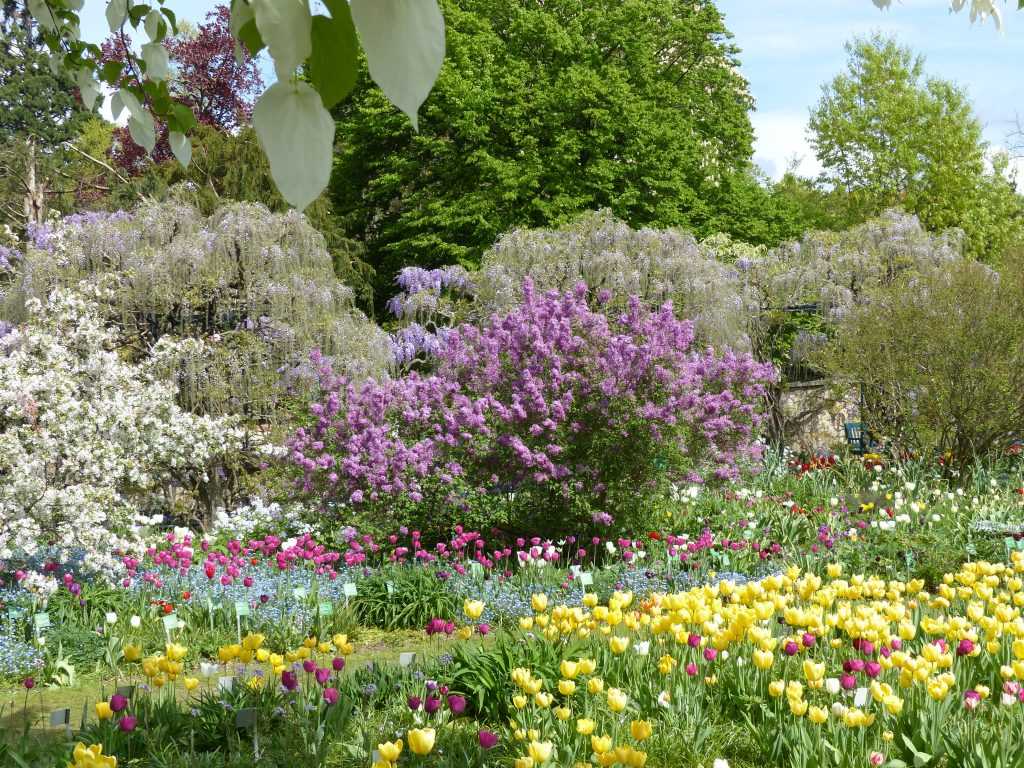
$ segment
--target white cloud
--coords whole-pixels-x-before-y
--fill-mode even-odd
[[[816,176],[822,169],[807,139],[806,132],[808,118],[806,113],[793,111],[765,111],[752,113],[751,118],[755,133],[754,161],[773,179],[780,179],[791,164],[795,163],[797,172],[805,176]]]

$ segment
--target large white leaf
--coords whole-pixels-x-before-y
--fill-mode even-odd
[[[252,7],[258,30],[273,59],[278,80],[283,81],[290,79],[296,69],[306,60],[312,49],[311,41],[312,21],[307,0],[252,0]]]
[[[140,119],[143,114],[149,114],[144,109],[134,94],[125,88],[120,88],[114,95],[112,102],[112,113],[116,121],[126,107],[131,116]]]
[[[303,210],[326,188],[331,173],[335,124],[317,92],[305,82],[290,83],[281,81],[274,84],[258,99],[253,112],[253,125],[269,160],[272,176],[283,197],[297,209]]]
[[[418,127],[417,110],[429,94],[441,68],[445,50],[444,20],[436,0],[351,0],[350,6],[353,19],[368,61],[370,75],[393,104],[408,115],[414,126]]]
[[[148,78],[154,81],[160,81],[166,79],[169,69],[169,59],[167,51],[161,43],[157,42],[152,42],[141,45],[142,58],[146,65],[146,74]]]
[[[28,0],[28,9],[34,19],[43,27],[47,30],[52,32],[57,30],[58,26],[58,22],[47,4],[44,0]]]
[[[169,133],[169,141],[170,147],[175,157],[184,168],[190,164],[192,152],[192,146],[189,138],[180,132],[173,131]]]
[[[152,152],[155,146],[155,128],[152,116],[147,112],[142,112],[137,116],[133,114],[128,123],[129,132],[134,142],[145,149],[147,154]]]
[[[157,10],[153,10],[145,17],[144,26],[146,33],[152,42],[158,42],[161,38],[161,26],[165,26],[163,22],[162,14]]]
[[[86,68],[81,68],[76,71],[75,75],[76,81],[83,103],[87,110],[92,110],[100,91],[99,86],[93,77],[90,70]]]
[[[109,0],[106,11],[106,18],[108,22],[109,28],[112,33],[118,32],[128,15],[129,4],[129,0]]]

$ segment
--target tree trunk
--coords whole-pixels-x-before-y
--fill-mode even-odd
[[[36,149],[34,139],[29,137],[27,144],[26,194],[24,201],[24,212],[27,226],[32,224],[39,225],[45,221],[47,212],[46,199],[46,182],[37,176],[36,167]]]

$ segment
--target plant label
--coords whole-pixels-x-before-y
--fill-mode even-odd
[[[236,715],[236,727],[250,730],[256,727],[256,710],[253,708],[245,708],[239,710]]]
[[[346,598],[354,597],[358,595],[357,585],[353,582],[347,582],[343,584],[343,593]]]
[[[293,589],[293,595],[296,600],[305,600],[307,596],[307,592],[306,588],[302,587],[297,587]]]
[[[404,652],[399,655],[399,663],[401,667],[409,667],[414,663],[416,656],[416,652]]]
[[[133,698],[135,690],[135,685],[125,685],[123,686],[118,686],[115,690],[115,694],[122,696],[130,700]]]
[[[250,616],[250,607],[248,603],[244,601],[238,601],[240,602],[235,602],[234,606],[235,612],[237,617],[246,617]]]
[[[581,586],[585,588],[593,585],[593,577],[592,573],[588,572],[584,572],[580,571],[578,575],[579,581]]]
[[[234,676],[223,676],[218,679],[218,688],[222,691],[229,692],[233,690],[234,680]]]
[[[395,592],[395,585],[389,581],[385,583],[386,590],[388,595],[393,595]]]
[[[68,726],[70,723],[70,707],[53,711],[50,716],[50,725],[55,727],[62,726]]]
[[[333,604],[329,602],[321,602],[318,607],[319,613],[321,617],[329,617],[333,615]]]

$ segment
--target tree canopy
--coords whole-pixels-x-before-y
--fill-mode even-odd
[[[996,163],[995,174],[986,168],[987,143],[966,91],[951,82],[925,74],[924,59],[892,39],[877,34],[868,38],[856,38],[846,46],[849,54],[848,68],[823,87],[822,97],[811,113],[809,131],[818,158],[824,167],[824,180],[847,197],[846,205],[853,220],[864,220],[891,207],[900,207],[918,216],[927,228],[936,231],[958,226],[968,234],[967,248],[972,254],[996,256],[1020,236],[1022,208],[1013,187],[1003,175],[1007,165]]]
[[[434,266],[455,261],[470,264],[503,232],[517,226],[541,226],[563,221],[584,210],[607,207],[632,224],[688,225],[706,216],[704,193],[731,175],[747,168],[753,136],[748,114],[752,102],[745,79],[738,72],[737,51],[714,4],[685,0],[553,0],[542,4],[520,0],[448,0],[442,4],[447,27],[447,56],[432,94],[422,107],[418,134],[390,108],[363,71],[351,98],[335,108],[340,139],[331,192],[347,235],[364,240],[383,285],[390,283],[398,267],[406,263]]]

